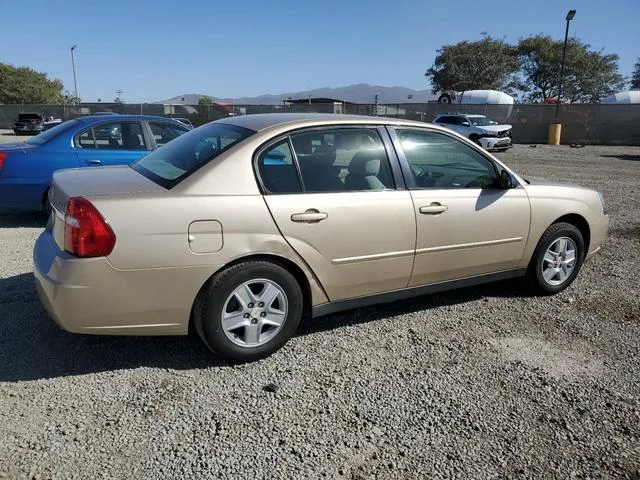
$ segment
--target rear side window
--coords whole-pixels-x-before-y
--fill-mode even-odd
[[[258,163],[258,167],[261,179],[266,190],[273,193],[297,193],[301,192],[301,187],[296,167],[293,161],[293,157],[291,149],[286,139],[270,147],[259,156]]]
[[[77,147],[89,149],[114,150],[130,150],[137,151],[146,150],[147,147],[140,122],[115,122],[96,125],[82,132],[76,136],[75,143]]]
[[[167,188],[171,188],[222,153],[254,134],[253,130],[241,127],[219,123],[212,123],[196,129],[189,131],[162,147],[150,153],[131,165],[131,167],[153,181]]]
[[[159,122],[149,122],[150,127],[157,147],[161,146],[189,131],[189,129],[175,124]]]

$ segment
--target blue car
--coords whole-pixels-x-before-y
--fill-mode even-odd
[[[48,190],[54,171],[67,168],[130,164],[151,151],[192,129],[181,122],[169,118],[138,115],[93,115],[70,120],[19,143],[0,144],[0,209],[23,210],[46,210],[48,206]]]

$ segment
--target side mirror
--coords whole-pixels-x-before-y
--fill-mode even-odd
[[[461,124],[463,126],[469,127],[470,125],[471,124],[467,121],[462,121]]]
[[[502,189],[510,189],[514,187],[514,183],[512,177],[507,170],[502,170],[500,174],[499,183],[499,187]]]

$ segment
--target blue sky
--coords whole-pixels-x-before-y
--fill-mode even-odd
[[[511,42],[530,34],[545,33],[560,39],[564,34],[564,19],[567,9],[578,9],[569,32],[598,49],[620,54],[620,72],[630,76],[636,58],[640,56],[640,0],[510,0],[438,1],[424,0],[225,0],[164,1],[112,0],[97,2],[82,0],[32,0],[29,5],[13,0],[0,0],[0,43],[2,47],[0,61],[35,68],[63,81],[68,89],[74,89],[69,47],[77,43],[76,57],[79,95],[86,101],[111,101],[120,87],[127,102],[159,100],[186,93],[202,93],[217,97],[237,97],[361,83],[424,89],[428,86],[423,72],[432,64],[437,49],[443,44],[478,38],[483,31]]]

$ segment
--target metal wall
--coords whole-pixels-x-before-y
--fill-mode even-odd
[[[153,115],[188,118],[195,126],[229,116],[232,112],[237,115],[278,112],[315,112],[336,113],[336,104],[248,105],[224,105],[204,106],[148,104],[113,104],[99,103],[76,106],[50,105],[0,105],[0,128],[10,128],[19,112],[38,112],[66,119],[98,112],[111,111],[120,113]],[[554,121],[555,105],[533,104],[493,105],[465,105],[430,103],[426,104],[408,103],[391,105],[351,104],[339,105],[344,113],[351,114],[387,116],[429,122],[437,113],[475,113],[484,114],[499,122],[512,124],[514,143],[546,143],[548,125]],[[562,142],[566,144],[576,143],[610,145],[640,145],[640,105],[573,104],[560,106],[560,120],[563,125]]]

